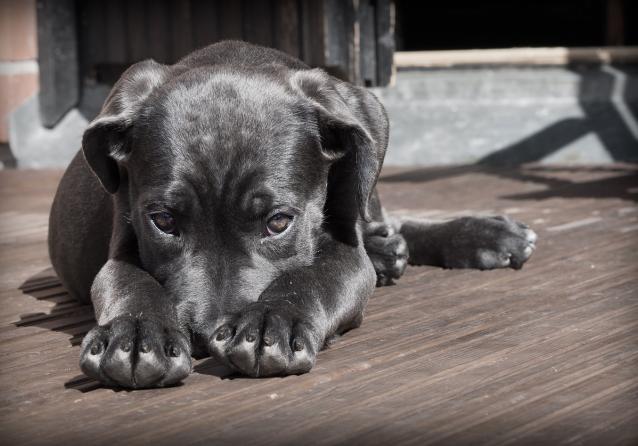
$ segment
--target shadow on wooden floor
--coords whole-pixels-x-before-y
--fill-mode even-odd
[[[19,288],[24,294],[39,300],[55,304],[47,314],[42,312],[21,314],[19,321],[15,322],[16,327],[36,326],[54,331],[66,333],[70,336],[69,342],[73,346],[79,345],[85,335],[95,323],[92,306],[88,305],[83,305],[69,295],[60,282],[52,268],[47,268],[26,280]]]
[[[260,444],[514,444],[638,444],[638,316],[638,245],[638,205],[622,198],[560,198],[518,201],[493,197],[546,192],[569,194],[572,183],[580,196],[592,195],[582,184],[614,178],[604,196],[619,196],[637,189],[627,177],[638,167],[622,165],[614,167],[550,169],[543,166],[513,169],[517,175],[539,176],[538,183],[474,169],[458,175],[407,172],[417,179],[410,183],[398,170],[388,169],[385,176],[396,180],[379,183],[379,192],[390,212],[435,216],[483,210],[506,213],[533,224],[540,237],[537,253],[523,270],[487,272],[410,267],[396,287],[381,288],[369,303],[364,324],[321,355],[311,373],[279,379],[234,379],[211,359],[199,360],[183,387],[137,392],[105,390],[78,374],[78,342],[94,323],[91,309],[70,302],[50,269],[29,277],[48,264],[46,249],[46,218],[59,174],[47,176],[40,172],[0,172],[0,203],[5,210],[0,223],[0,286],[5,324],[0,329],[0,432],[5,444]],[[545,185],[544,178],[564,180]],[[444,180],[424,182],[428,175]]]
[[[86,334],[96,323],[91,305],[82,304],[73,299],[64,288],[52,268],[46,268],[28,279],[18,288],[26,295],[41,301],[46,301],[54,304],[48,313],[41,312],[21,314],[19,320],[13,324],[17,327],[35,326],[53,331],[66,333],[70,336],[69,341],[72,346],[79,346]],[[226,379],[237,379],[242,377],[233,373],[227,368],[212,358],[207,358],[193,366],[194,372]],[[80,374],[65,383],[63,387],[77,390],[84,393],[103,387],[99,382],[82,374]],[[112,388],[116,393],[125,389]]]
[[[529,166],[512,166],[508,168],[483,166],[456,166],[432,168],[422,168],[384,176],[378,180],[383,183],[410,182],[419,183],[445,179],[472,173],[484,174],[524,182],[530,182],[543,185],[547,189],[528,193],[523,193],[499,196],[498,198],[516,200],[540,200],[552,198],[617,198],[638,203],[638,165],[628,164],[624,165],[585,167],[574,166],[566,167],[557,167],[537,165]],[[573,180],[574,174],[583,176],[583,181]],[[563,173],[570,173],[570,179],[559,177]],[[592,179],[592,173],[598,177]]]
[[[35,326],[53,331],[66,333],[70,336],[69,341],[72,347],[81,344],[83,337],[95,324],[95,320],[92,307],[88,305],[82,305],[70,296],[60,282],[52,268],[47,268],[26,280],[19,288],[24,294],[38,300],[50,302],[54,304],[48,313],[43,312],[22,314],[18,317],[21,319],[13,324],[17,327],[24,327]],[[83,393],[102,387],[98,382],[81,374],[64,383],[64,387],[78,390]]]

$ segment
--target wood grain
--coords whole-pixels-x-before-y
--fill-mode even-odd
[[[81,375],[77,365],[80,339],[94,323],[91,309],[71,301],[51,270],[46,251],[48,210],[60,172],[0,172],[0,349],[0,436],[5,444],[72,444],[89,440],[93,444],[309,444],[496,444],[559,444],[592,445],[637,444],[638,438],[638,168],[631,166],[550,167],[534,165],[507,169],[456,167],[429,169],[386,169],[378,186],[387,208],[396,214],[445,217],[463,214],[505,213],[531,224],[540,236],[537,252],[523,270],[487,272],[410,267],[398,285],[377,290],[369,304],[363,326],[347,334],[320,355],[316,367],[307,375],[265,379],[238,378],[211,359],[198,360],[195,371],[182,386],[166,389],[125,392],[105,388]]]

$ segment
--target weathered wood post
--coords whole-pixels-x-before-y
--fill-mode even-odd
[[[40,87],[39,100],[41,120],[43,125],[48,128],[52,127],[72,108],[78,103],[80,86],[79,82],[75,0],[37,0],[37,9],[38,42]]]

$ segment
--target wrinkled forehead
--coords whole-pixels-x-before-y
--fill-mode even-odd
[[[193,77],[181,79],[168,86],[145,110],[135,138],[140,148],[139,153],[133,155],[144,168],[145,181],[155,186],[186,183],[200,195],[222,195],[227,199],[237,199],[249,195],[275,196],[279,199],[296,200],[313,184],[320,182],[322,172],[317,133],[312,124],[312,116],[285,87],[267,78],[224,73],[204,79]]]
[[[254,73],[196,71],[171,81],[158,95],[157,108],[162,111],[158,119],[175,149],[183,150],[191,146],[204,149],[214,143],[215,147],[231,149],[241,146],[252,146],[257,138],[266,139],[271,143],[287,138],[298,131],[299,117],[304,111],[298,99],[290,92],[285,83],[272,77]]]

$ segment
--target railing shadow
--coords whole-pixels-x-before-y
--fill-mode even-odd
[[[92,306],[88,305],[83,305],[69,295],[60,282],[52,268],[47,268],[26,280],[19,288],[25,294],[39,300],[55,303],[48,313],[43,312],[22,314],[19,321],[13,323],[17,327],[35,326],[53,331],[62,332],[70,335],[69,341],[72,346],[76,346],[80,344],[84,336],[95,324]]]
[[[545,186],[544,190],[527,193],[502,195],[498,198],[514,200],[540,200],[554,198],[617,198],[633,202],[638,202],[638,166],[627,164],[622,165],[578,166],[555,166],[533,165],[502,166],[472,165],[422,168],[381,176],[379,183],[413,182],[418,183],[450,178],[470,173],[479,173],[521,182],[531,182]],[[569,173],[594,174],[597,178],[580,181],[562,178],[559,173]]]
[[[14,324],[17,327],[28,327],[33,326],[67,334],[71,346],[78,346],[87,332],[96,324],[93,311],[91,305],[83,305],[69,295],[60,282],[52,268],[48,268],[27,279],[19,288],[24,294],[41,301],[46,301],[54,304],[47,313],[40,312],[22,314]],[[103,387],[100,383],[83,375],[79,375],[64,383],[64,387],[86,392]]]
[[[83,305],[69,295],[60,282],[52,268],[48,268],[27,279],[19,288],[25,294],[37,300],[50,302],[54,304],[48,312],[27,313],[20,315],[19,320],[13,323],[17,327],[25,327],[34,326],[68,334],[71,346],[79,346],[86,334],[96,324],[93,309],[90,305]],[[239,376],[212,358],[207,358],[195,364],[194,369],[196,373],[214,376],[224,379],[234,379]],[[82,374],[78,374],[63,384],[66,389],[72,389],[85,393],[101,388],[108,388],[116,392],[128,390],[105,386],[97,381]]]
[[[585,69],[573,67],[568,67],[579,79],[578,102],[584,116],[568,118],[552,124],[537,132],[517,142],[494,151],[477,162],[482,165],[515,165],[540,161],[588,134],[596,135],[612,160],[620,162],[638,162],[638,70],[631,66],[601,65],[597,67]]]
[[[583,117],[572,117],[554,123],[512,144],[495,150],[472,165],[423,168],[381,176],[380,183],[405,182],[425,182],[449,178],[473,172],[481,173],[523,182],[531,182],[544,185],[545,190],[528,193],[505,195],[499,197],[514,200],[541,200],[555,197],[572,198],[608,198],[612,197],[634,202],[638,201],[638,169],[633,165],[588,166],[578,165],[554,167],[536,164],[570,144],[589,134],[595,134],[613,161],[623,163],[638,163],[638,67],[630,65],[613,66],[603,64],[599,66],[586,68],[572,66],[568,68],[580,78],[578,96],[579,105],[583,113]],[[605,173],[603,178],[586,179],[582,181],[570,180],[551,174],[567,170],[572,172]]]

